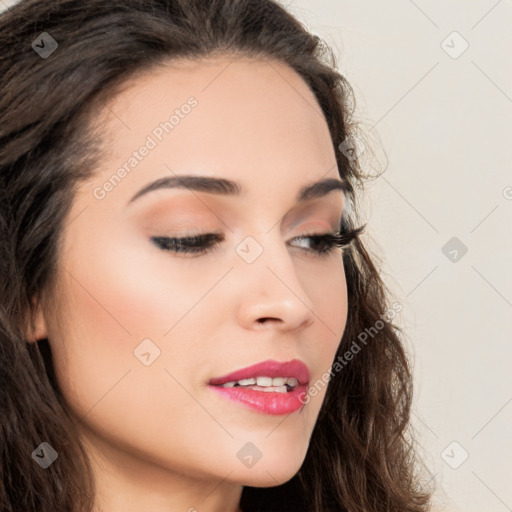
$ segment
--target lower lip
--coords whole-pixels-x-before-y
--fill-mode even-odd
[[[282,415],[292,413],[301,409],[305,404],[307,389],[306,385],[297,386],[294,390],[285,393],[275,392],[268,392],[249,389],[241,387],[233,387],[229,388],[220,386],[215,386],[209,385],[208,387],[225,397],[238,402],[243,405],[249,408],[265,414],[274,415]]]

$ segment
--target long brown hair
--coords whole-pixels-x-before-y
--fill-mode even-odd
[[[27,344],[26,334],[33,317],[33,299],[50,293],[56,269],[60,240],[77,185],[91,175],[102,155],[101,134],[92,123],[107,98],[116,94],[133,76],[174,58],[204,58],[216,53],[277,59],[294,69],[312,89],[328,123],[340,175],[348,184],[347,197],[354,205],[366,178],[356,154],[338,149],[355,133],[353,91],[344,76],[336,70],[336,58],[328,46],[273,0],[23,0],[0,15],[0,362],[0,510],[5,511],[64,511],[91,512],[94,500],[94,485],[91,468],[54,375],[48,340]],[[400,328],[392,322],[390,293],[359,236],[343,254],[349,301],[347,325],[336,356],[337,360],[357,345],[361,348],[349,363],[333,372],[304,463],[296,475],[284,484],[268,488],[243,487],[241,504],[244,512],[339,512],[428,511],[430,493],[419,485],[410,426],[412,387],[410,367],[402,342]],[[44,471],[30,455],[44,441],[58,452],[58,459]],[[59,44],[54,53],[44,56],[33,45],[45,31]],[[345,220],[348,227],[357,225],[357,210]],[[364,332],[368,343],[361,347]]]

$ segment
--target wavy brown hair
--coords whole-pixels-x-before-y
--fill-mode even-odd
[[[135,76],[176,58],[198,59],[220,54],[279,60],[294,69],[313,91],[328,123],[340,176],[348,183],[346,197],[355,205],[366,177],[357,158],[337,148],[355,132],[353,89],[338,70],[333,50],[276,2],[267,0],[23,0],[0,15],[0,404],[0,508],[2,512],[92,511],[94,499],[94,483],[90,465],[54,375],[48,339],[27,343],[27,329],[33,319],[33,299],[51,295],[62,233],[77,185],[92,175],[104,152],[101,133],[93,123],[107,100],[117,94]],[[349,303],[347,323],[336,357],[343,355],[362,332],[379,324],[368,346],[332,377],[302,466],[295,476],[282,485],[266,488],[244,487],[241,503],[244,512],[386,512],[417,512],[429,510],[430,492],[419,486],[416,453],[410,431],[412,384],[410,365],[402,344],[400,328],[385,317],[390,308],[390,294],[360,236],[343,253]],[[44,471],[32,460],[31,453],[45,440],[60,454],[57,460]],[[43,59],[30,44],[46,31],[59,43],[56,52]],[[355,227],[358,213],[354,210],[345,225]]]

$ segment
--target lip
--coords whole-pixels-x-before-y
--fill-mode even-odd
[[[272,415],[279,415],[290,414],[302,409],[308,400],[307,386],[303,385],[299,385],[293,390],[285,393],[247,389],[240,387],[225,388],[227,387],[209,385],[208,388],[226,398],[246,408],[262,413]]]
[[[296,359],[286,362],[281,362],[273,360],[267,360],[259,363],[210,380],[208,388],[228,399],[233,401],[242,406],[264,414],[277,415],[289,414],[302,409],[306,402],[307,392],[307,387],[310,377],[309,369],[302,361]],[[295,377],[299,383],[296,388],[285,393],[274,391],[264,391],[241,387],[221,387],[224,383],[258,376],[277,377]]]
[[[287,362],[281,362],[273,360],[267,360],[248,367],[237,370],[224,376],[213,378],[209,381],[209,385],[214,386],[219,386],[228,382],[260,376],[277,377],[292,377],[297,379],[300,385],[307,385],[310,378],[310,373],[308,368],[301,360],[295,359]]]

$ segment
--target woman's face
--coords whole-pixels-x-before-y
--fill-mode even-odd
[[[338,231],[345,198],[339,189],[297,202],[300,189],[326,178],[339,179],[333,147],[321,109],[305,83],[289,68],[277,62],[216,57],[200,62],[179,62],[140,76],[105,108],[102,117],[108,156],[99,165],[93,178],[79,187],[64,230],[58,268],[58,291],[49,307],[43,307],[39,326],[50,340],[58,382],[74,414],[81,419],[80,430],[90,452],[94,453],[111,479],[144,481],[155,488],[169,477],[230,482],[254,486],[274,486],[289,480],[301,467],[327,387],[321,376],[329,370],[345,327],[347,310],[346,281],[339,247],[320,255],[314,240],[300,236]],[[309,384],[320,390],[297,408],[279,392],[248,391],[257,403],[254,407],[212,389],[210,380],[266,360],[303,362],[309,370]],[[184,175],[220,178],[238,183],[240,194],[228,194],[219,186],[212,190],[163,187],[139,193],[155,181]],[[169,240],[153,241],[152,237],[185,237],[210,233],[219,235],[203,253],[175,253]],[[261,408],[267,392],[272,413]]]

